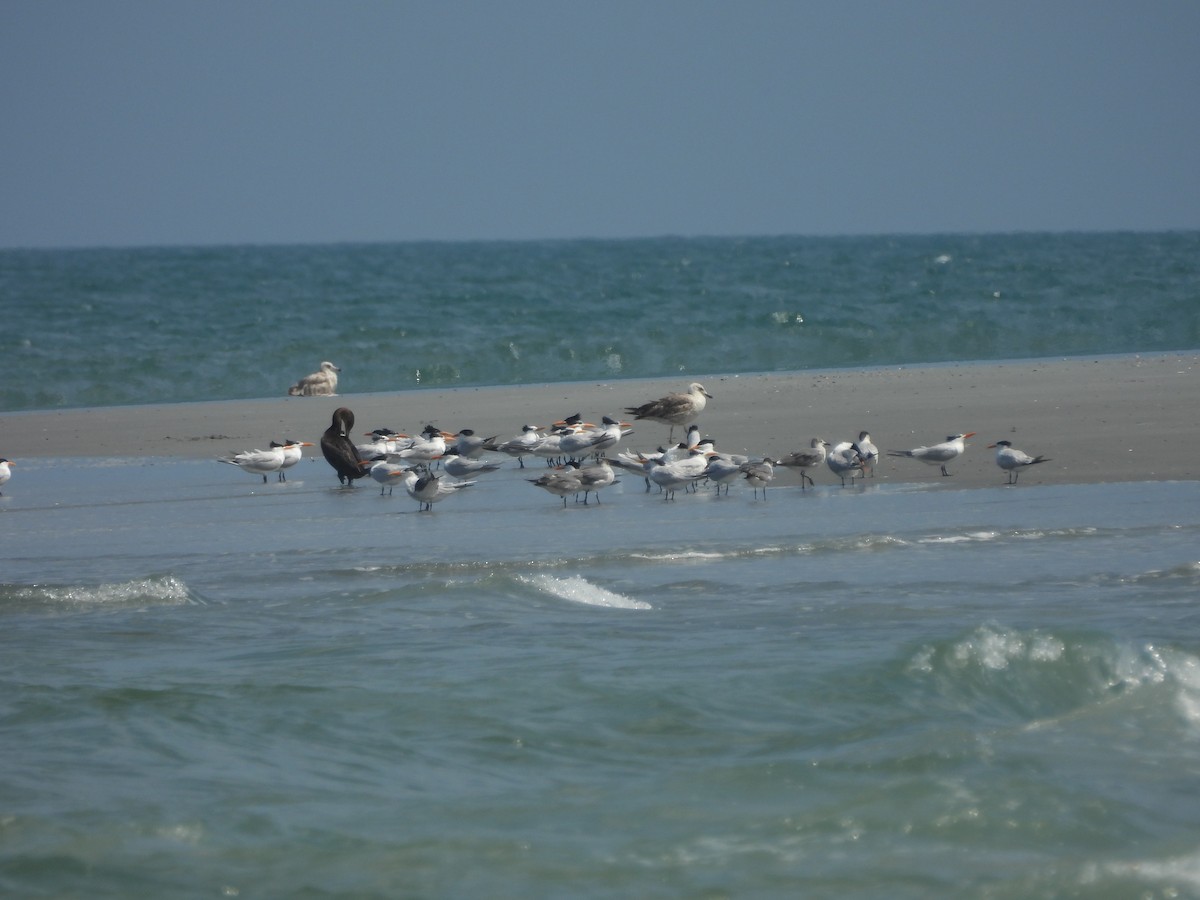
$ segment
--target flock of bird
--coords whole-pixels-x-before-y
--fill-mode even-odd
[[[696,422],[712,395],[698,382],[683,391],[623,410],[631,419],[656,422],[669,426],[668,444],[652,452],[618,449],[634,424],[605,416],[596,424],[574,414],[546,428],[527,424],[512,438],[481,437],[469,428],[451,434],[429,424],[415,436],[380,427],[364,435],[371,440],[359,443],[352,437],[356,419],[350,408],[338,407],[320,441],[322,454],[344,486],[367,476],[379,484],[381,493],[389,493],[398,485],[426,511],[440,501],[476,484],[478,477],[502,468],[498,457],[514,458],[524,470],[526,458],[545,460],[545,472],[527,481],[566,502],[572,497],[584,503],[617,480],[618,470],[644,477],[647,492],[657,485],[666,500],[673,500],[678,489],[691,491],[704,482],[728,493],[731,482],[744,481],[764,496],[778,466],[798,470],[802,487],[815,484],[809,472],[825,464],[844,486],[848,479],[871,477],[880,453],[866,430],[854,441],[832,443],[815,437],[809,446],[778,459],[731,454],[718,450],[711,439],[703,438]],[[268,481],[271,473],[284,482],[287,469],[299,462],[307,441],[272,442],[269,449],[246,451],[219,459]],[[888,456],[910,458],[939,468],[942,476],[950,476],[947,466],[962,454],[973,431],[948,436],[944,442],[910,449],[885,451]],[[1015,484],[1022,468],[1047,461],[1013,448],[1008,440],[995,443],[997,465],[1008,474],[1008,484]],[[687,428],[684,440],[674,443],[674,428]]]

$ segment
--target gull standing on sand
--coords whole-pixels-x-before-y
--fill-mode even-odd
[[[868,471],[874,478],[874,466],[879,456],[878,448],[871,440],[869,433],[865,430],[860,432],[858,440],[852,444],[862,463],[863,474],[865,478]]]
[[[664,462],[651,459],[647,461],[647,472],[649,479],[664,489],[664,500],[672,500],[676,489],[681,486],[686,488],[705,476],[708,463],[707,454],[703,451],[697,449],[689,451],[685,457]]]
[[[305,376],[288,389],[289,396],[335,396],[337,387],[339,367],[328,361],[323,361],[317,372]]]
[[[217,461],[235,466],[250,474],[261,475],[264,483],[268,483],[268,474],[279,473],[285,462],[284,445],[272,440],[267,450],[258,449],[240,452],[224,457],[219,457]]]
[[[625,412],[637,419],[647,419],[670,425],[669,442],[673,442],[673,427],[691,424],[705,408],[707,400],[713,398],[700,383],[691,383],[686,393],[671,393],[659,399],[645,403],[640,406],[626,408]]]
[[[578,494],[584,490],[582,478],[578,465],[573,464],[551,470],[535,479],[526,479],[536,486],[554,495],[562,498],[564,508],[566,508],[568,496]]]
[[[946,464],[959,457],[965,450],[965,439],[974,436],[976,432],[970,432],[947,436],[944,442],[930,446],[923,446],[907,450],[887,450],[889,456],[914,458],[930,465],[939,466],[942,476],[950,476],[946,468]]]
[[[4,458],[0,458],[0,488],[10,480],[12,473],[9,467],[13,464],[11,460]]]
[[[596,496],[596,502],[599,503],[599,491],[617,481],[615,473],[607,459],[601,456],[596,462],[582,467],[578,470],[580,482],[584,493],[584,504],[588,504],[588,494],[593,492]]]
[[[803,491],[805,480],[815,487],[813,480],[804,470],[814,468],[826,461],[828,443],[819,437],[811,440],[810,448],[792,452],[789,456],[775,461],[775,465],[800,469],[801,485]]]
[[[766,487],[773,480],[774,474],[773,466],[770,460],[764,459],[744,463],[740,468],[745,478],[754,488],[754,495],[757,500],[758,489],[762,489],[763,500],[766,500]]]
[[[1051,461],[1046,457],[1041,455],[1033,457],[1022,451],[1013,447],[1009,441],[1002,440],[988,446],[996,449],[996,464],[1008,473],[1008,484],[1015,484],[1019,475],[1019,470],[1024,467],[1044,462]]]
[[[354,426],[355,416],[349,408],[339,407],[333,412],[331,424],[322,435],[320,446],[325,459],[334,469],[341,484],[352,486],[353,480],[367,475],[366,466],[349,435]]]
[[[845,479],[848,475],[853,483],[856,471],[861,474],[863,470],[863,462],[853,443],[849,442],[841,442],[828,451],[826,462],[831,471],[840,477],[842,487],[845,487]]]

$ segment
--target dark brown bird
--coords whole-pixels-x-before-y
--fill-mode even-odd
[[[368,470],[349,435],[354,426],[355,418],[350,408],[340,407],[333,412],[331,424],[321,437],[320,444],[323,455],[336,472],[340,483],[344,485],[353,485],[353,480],[365,476]]]

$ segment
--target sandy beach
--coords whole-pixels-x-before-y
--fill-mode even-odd
[[[976,432],[963,456],[950,466],[952,479],[913,459],[884,458],[875,477],[889,482],[936,481],[959,487],[993,486],[1005,482],[987,445],[1005,438],[1024,451],[1052,459],[1021,473],[1020,484],[1193,480],[1200,477],[1200,463],[1189,452],[1200,392],[1200,352],[1165,354],[742,375],[699,375],[668,379],[422,390],[312,398],[284,396],[253,400],[42,411],[0,414],[0,455],[18,461],[22,458],[91,457],[207,458],[285,438],[318,441],[336,407],[352,408],[360,434],[384,426],[411,433],[429,421],[450,432],[469,427],[481,434],[511,436],[525,423],[543,425],[577,412],[594,421],[700,381],[713,396],[698,424],[726,451],[781,456],[819,436],[832,442],[852,439],[867,429],[881,451],[933,444],[956,432]],[[667,427],[640,420],[626,442],[632,447],[651,450],[667,440]],[[814,473],[817,484],[837,483],[829,470]],[[783,472],[779,484],[799,483],[797,474]]]

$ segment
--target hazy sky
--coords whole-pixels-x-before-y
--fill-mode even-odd
[[[1192,229],[1200,227],[1200,1],[1176,0],[991,2],[906,0],[669,2],[652,0],[430,0],[423,2],[203,0],[1,0],[0,5],[0,247],[713,235]]]

